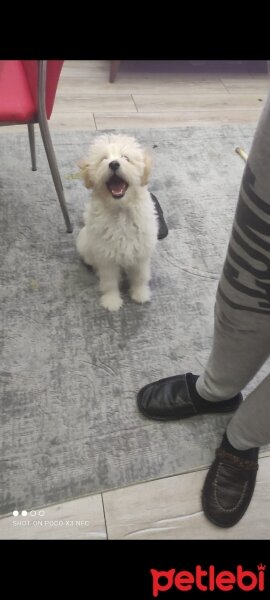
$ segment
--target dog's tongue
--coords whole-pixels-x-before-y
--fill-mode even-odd
[[[118,197],[123,196],[127,188],[127,186],[126,182],[122,180],[122,179],[115,175],[111,177],[107,184],[108,187],[111,193],[114,197]]]

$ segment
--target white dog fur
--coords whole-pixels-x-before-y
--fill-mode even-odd
[[[102,306],[111,311],[116,311],[123,305],[119,288],[120,278],[122,269],[126,272],[130,281],[130,296],[135,302],[142,303],[150,301],[150,262],[157,241],[158,229],[158,220],[153,202],[147,188],[147,184],[151,168],[151,159],[134,138],[125,135],[112,134],[99,136],[90,148],[88,157],[80,163],[85,185],[93,191],[84,216],[85,225],[80,231],[77,240],[77,249],[85,263],[92,266],[99,274]]]

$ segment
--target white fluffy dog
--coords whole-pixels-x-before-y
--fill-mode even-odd
[[[130,296],[135,302],[142,303],[150,301],[150,291],[149,286],[151,257],[157,241],[158,229],[158,220],[150,194],[146,187],[150,173],[151,159],[134,138],[125,135],[112,134],[99,136],[90,147],[89,156],[80,163],[86,187],[92,188],[92,197],[84,215],[85,225],[79,233],[77,240],[77,249],[85,263],[92,266],[97,272],[100,280],[101,304],[110,311],[116,311],[123,305],[119,289],[121,270],[127,272],[130,282]]]

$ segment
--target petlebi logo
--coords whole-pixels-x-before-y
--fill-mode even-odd
[[[162,593],[166,592],[172,589],[180,590],[178,592],[187,592],[195,589],[202,591],[230,591],[238,588],[242,591],[264,591],[265,587],[265,574],[266,566],[261,563],[254,570],[244,569],[242,565],[237,565],[233,571],[227,570],[217,570],[215,566],[211,565],[205,569],[200,565],[196,565],[193,571],[184,570],[176,571],[176,569],[171,569],[167,571],[159,571],[155,569],[150,570],[152,577],[152,595],[156,598]]]

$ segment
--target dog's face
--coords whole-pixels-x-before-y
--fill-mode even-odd
[[[108,200],[118,200],[128,198],[130,192],[133,188],[146,185],[150,174],[151,166],[151,158],[139,145],[135,139],[124,135],[112,134],[110,135],[103,135],[96,139],[90,148],[88,157],[79,163],[83,176],[86,187],[93,188],[98,192],[100,196]]]

